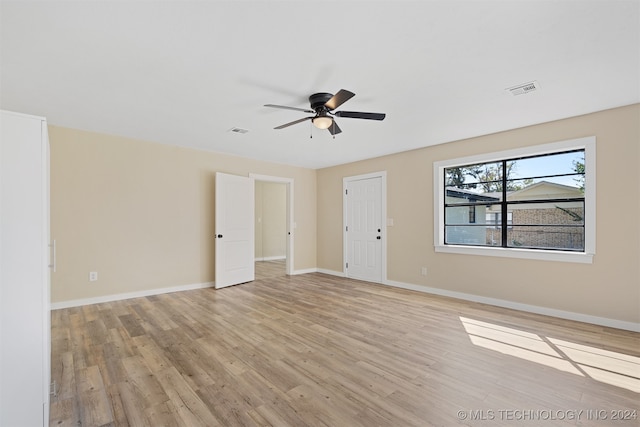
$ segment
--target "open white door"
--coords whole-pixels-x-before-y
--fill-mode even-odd
[[[252,178],[220,173],[216,173],[215,216],[216,241],[215,248],[215,289],[255,280],[254,250],[254,243],[255,239],[254,230],[254,179]]]

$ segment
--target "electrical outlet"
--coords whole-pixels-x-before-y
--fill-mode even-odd
[[[98,273],[96,272],[89,272],[89,281],[97,281],[98,279]]]
[[[427,276],[427,267],[422,267],[421,270],[421,275],[423,276]]]

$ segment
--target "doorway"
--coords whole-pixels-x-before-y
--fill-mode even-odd
[[[293,215],[293,179],[254,174],[249,175],[255,182],[255,268],[256,280],[278,277],[292,274],[293,266],[293,225],[292,221]]]

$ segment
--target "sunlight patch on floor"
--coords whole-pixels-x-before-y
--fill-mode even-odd
[[[461,322],[471,341],[475,345],[525,360],[537,363],[563,371],[582,376],[586,376],[598,381],[640,393],[640,358],[634,356],[558,339],[542,336],[528,332],[491,323],[468,318],[460,317]]]

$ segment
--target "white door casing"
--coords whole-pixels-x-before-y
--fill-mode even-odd
[[[386,181],[386,172],[344,178],[343,183],[344,208],[345,276],[352,278],[380,283],[386,280],[386,199],[385,195]]]
[[[254,196],[255,190],[253,178],[226,174],[217,172],[216,176],[215,213],[215,289],[255,280],[254,247],[255,243],[254,226]]]

